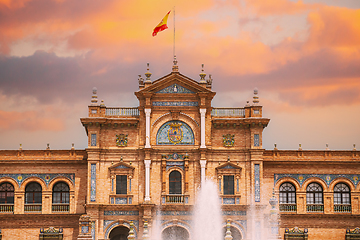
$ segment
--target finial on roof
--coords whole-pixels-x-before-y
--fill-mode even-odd
[[[93,93],[91,101],[91,105],[97,105],[98,100],[97,97],[97,89],[95,86],[92,91]]]
[[[254,105],[258,105],[259,101],[258,93],[258,89],[256,87],[254,90],[253,103]]]
[[[178,68],[177,64],[178,62],[176,58],[176,55],[174,55],[174,57],[173,64],[174,64],[172,68],[172,72],[178,72]]]
[[[206,80],[207,84],[208,85],[206,86],[211,88],[212,82],[213,81],[212,76],[213,75],[209,74],[209,78]]]
[[[356,151],[356,144],[353,144],[353,150]]]
[[[206,78],[206,73],[204,71],[204,64],[202,64],[202,69],[200,75],[199,73],[200,79],[200,83],[206,83],[205,76]]]
[[[144,79],[140,76],[142,75],[137,75],[139,76],[138,80],[139,86],[140,87],[144,86]]]
[[[147,63],[147,72],[145,73],[146,79],[145,83],[151,83],[151,82],[150,78],[152,74],[149,72],[149,63]]]

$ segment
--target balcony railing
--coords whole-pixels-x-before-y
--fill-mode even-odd
[[[307,204],[307,212],[323,212],[324,210],[324,205],[322,204]]]
[[[108,116],[139,116],[139,109],[137,108],[106,108],[105,115]]]
[[[164,195],[163,198],[163,203],[172,204],[179,204],[188,203],[188,195],[176,194],[170,194],[168,195]]]
[[[297,210],[297,208],[296,204],[280,204],[279,207],[280,212],[296,212]]]
[[[335,204],[334,207],[334,212],[341,213],[351,213],[351,205],[349,204]]]
[[[52,212],[69,212],[70,206],[69,208],[69,204],[53,204],[52,207]]]
[[[213,108],[211,112],[211,116],[218,117],[245,117],[245,109],[243,108]]]
[[[24,208],[24,212],[41,212],[42,210],[42,205],[40,204],[25,204]]]
[[[0,212],[3,213],[9,212],[10,213],[14,211],[14,204],[0,204]]]

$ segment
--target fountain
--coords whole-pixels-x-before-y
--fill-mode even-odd
[[[193,223],[194,221],[193,228],[192,239],[201,240],[220,240],[224,238],[222,235],[222,222],[223,222],[220,202],[216,184],[211,180],[207,179],[201,186],[196,203],[194,212]]]
[[[191,237],[189,239],[204,240],[238,240],[240,236],[234,238],[230,228],[232,228],[230,220],[227,220],[226,227],[226,232],[224,232],[223,226],[224,220],[222,214],[220,199],[219,197],[217,184],[212,179],[207,179],[202,184],[197,197],[193,213]],[[278,230],[278,214],[275,208],[277,201],[273,192],[273,195],[269,202],[271,206],[270,214],[264,214],[262,209],[251,203],[247,213],[247,236],[242,236],[242,239],[255,240],[265,240],[278,239],[277,228]],[[152,235],[151,240],[176,240],[188,239],[188,236],[183,236],[170,227],[167,229],[167,233],[162,235],[161,232],[161,214],[157,214],[153,222]],[[268,222],[268,227],[264,229],[265,222]]]

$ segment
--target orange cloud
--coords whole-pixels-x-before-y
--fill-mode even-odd
[[[307,48],[315,49],[319,48],[328,47],[334,48],[338,50],[346,52],[350,50],[352,52],[358,52],[360,45],[360,9],[353,9],[334,7],[323,6],[317,11],[311,12],[308,16],[308,20],[311,26],[309,39],[306,44]]]
[[[57,132],[61,131],[65,129],[64,123],[60,119],[54,118],[49,118],[45,117],[40,113],[36,111],[28,111],[22,112],[8,111],[10,112],[0,110],[0,131],[15,130],[20,130],[18,129],[29,131],[38,131],[42,130],[47,131]]]
[[[283,14],[290,15],[299,13],[313,7],[313,5],[305,4],[301,1],[293,2],[294,1],[284,0],[246,0],[246,2],[247,6],[253,9],[258,14],[263,15],[261,16],[276,15],[285,15]]]
[[[30,0],[0,0],[0,8],[4,8],[5,7],[10,9],[10,8],[14,9],[15,8],[20,8],[24,7],[27,2],[32,1]]]

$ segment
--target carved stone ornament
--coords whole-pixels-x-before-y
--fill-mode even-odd
[[[119,146],[127,146],[128,139],[128,135],[122,134],[118,134],[120,135],[116,135],[116,145]]]
[[[236,135],[229,134],[225,134],[227,135],[223,135],[223,146],[228,147],[233,147],[235,142],[234,136]]]

